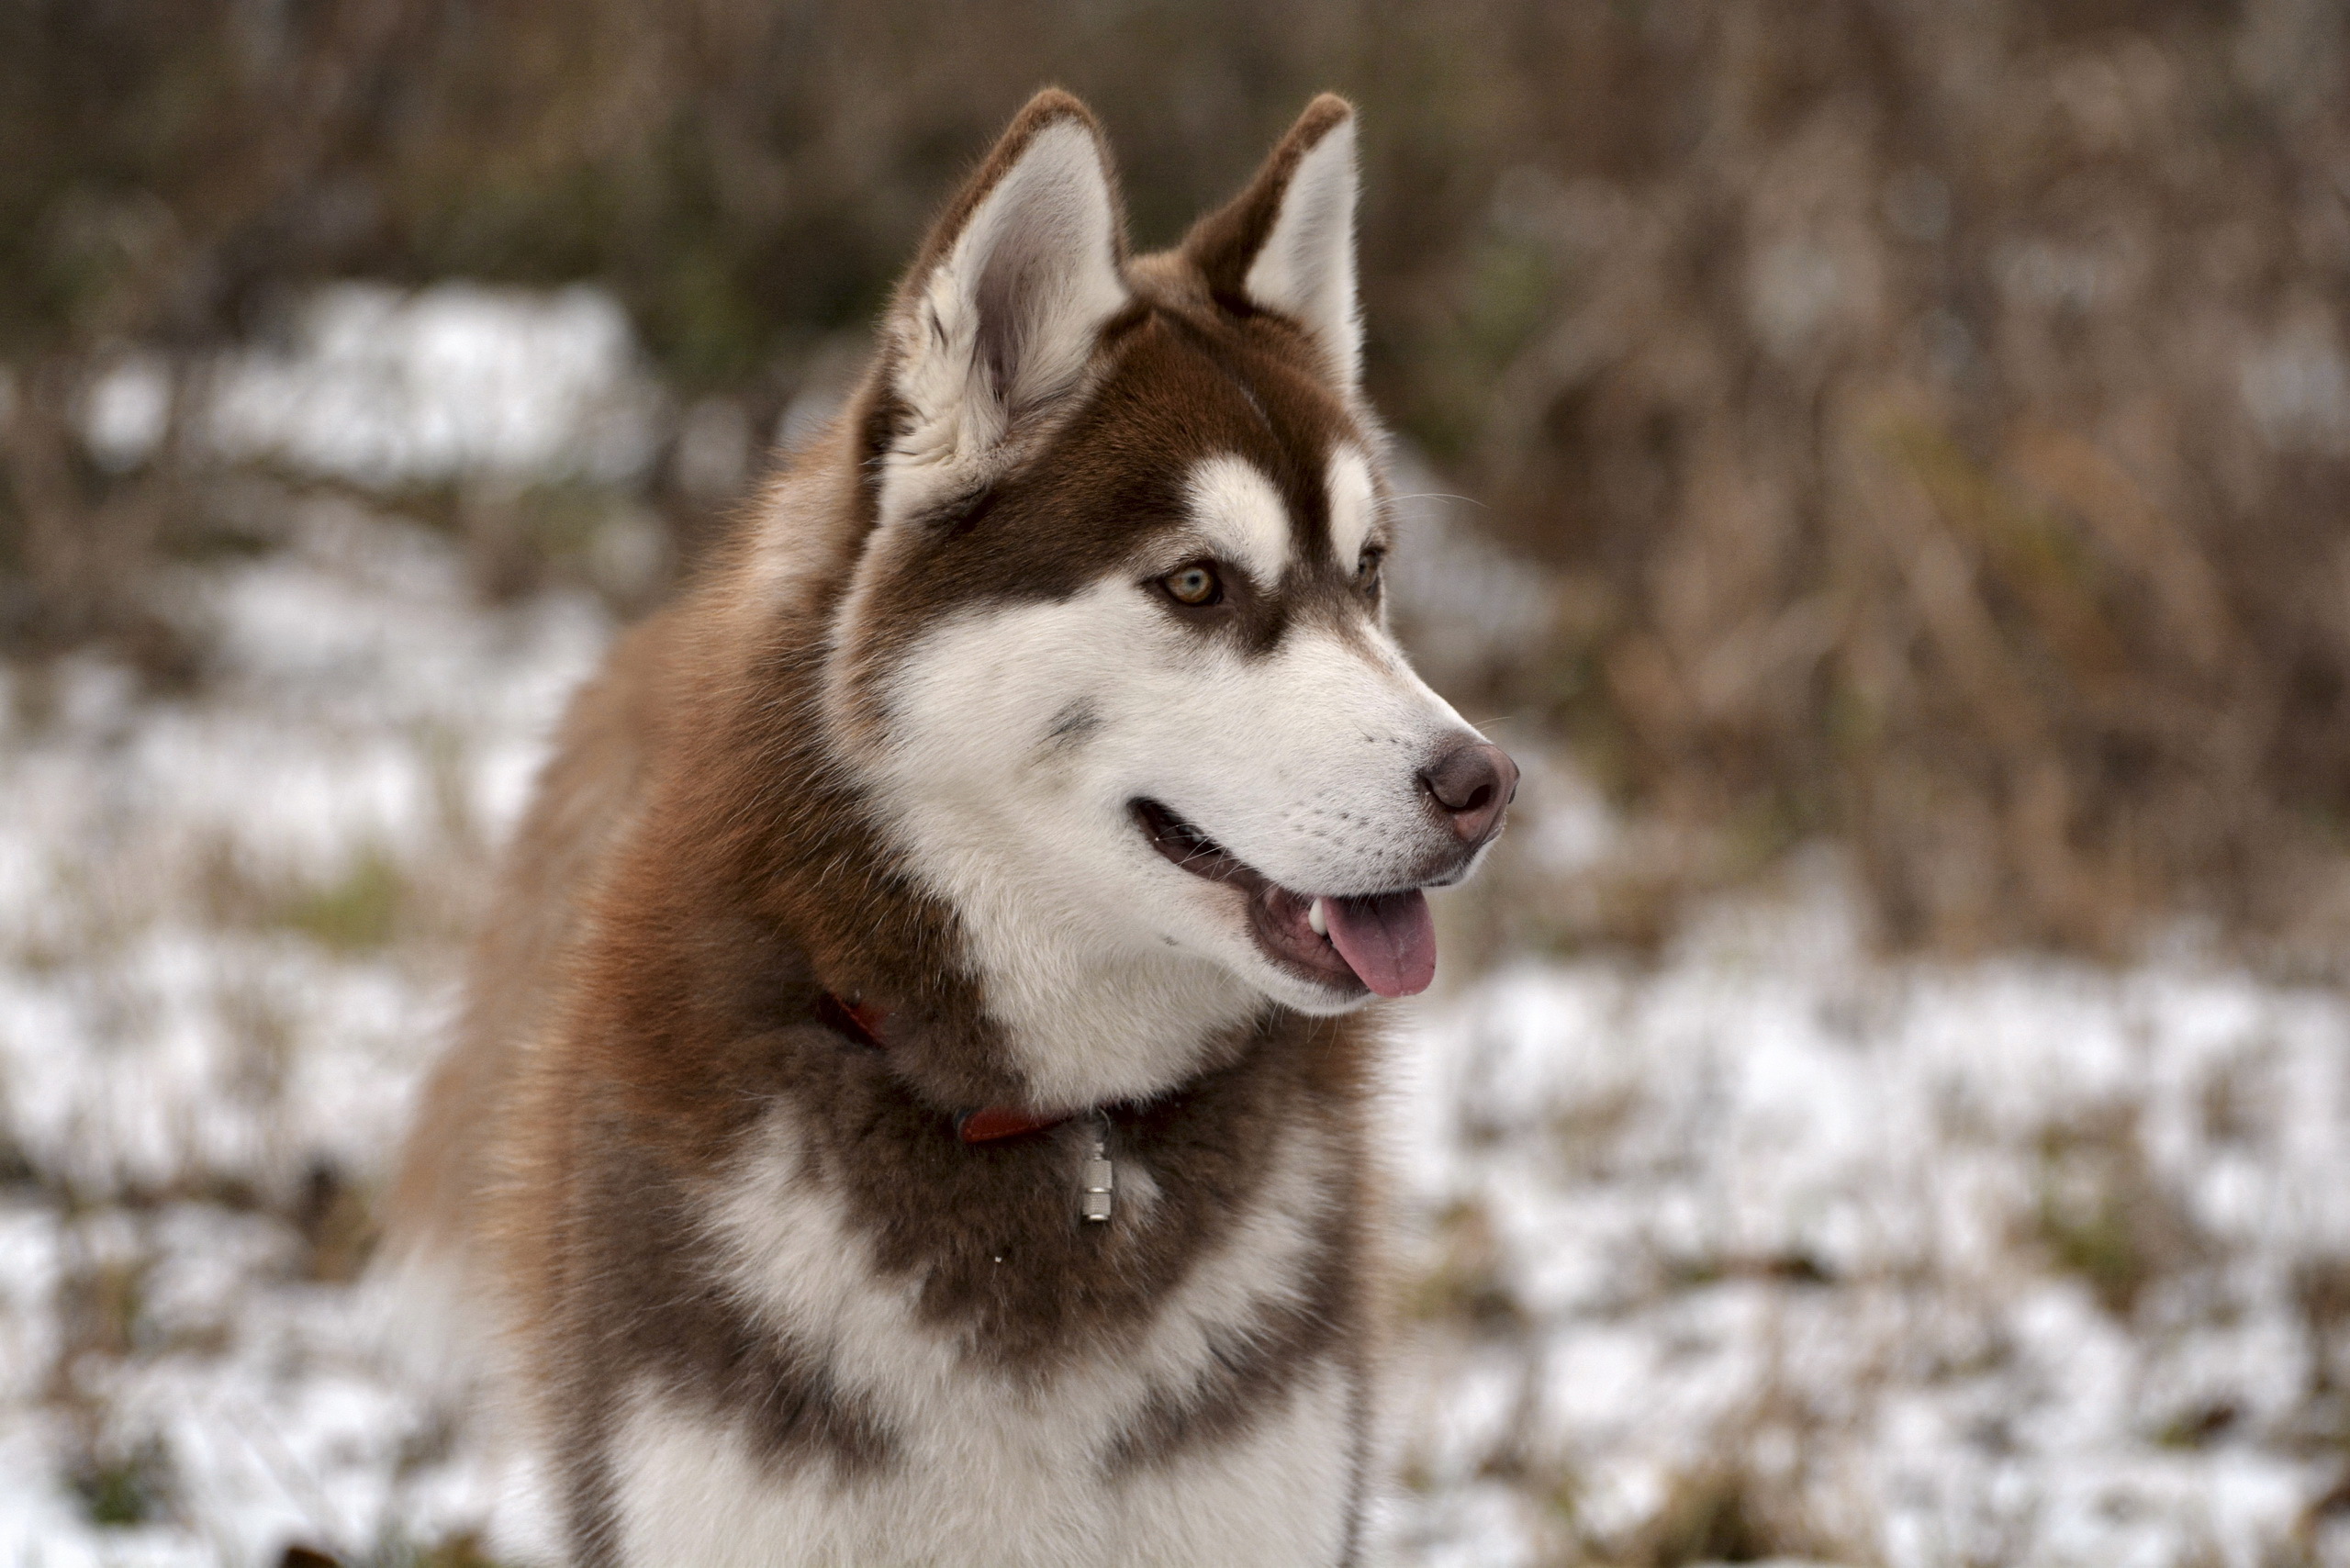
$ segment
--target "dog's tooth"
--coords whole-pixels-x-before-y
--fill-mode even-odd
[[[1327,936],[1327,919],[1324,899],[1317,897],[1313,900],[1309,909],[1308,923],[1313,931],[1319,935]]]

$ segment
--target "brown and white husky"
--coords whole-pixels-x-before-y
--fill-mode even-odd
[[[1430,982],[1436,945],[1422,890],[1460,880],[1499,831],[1517,770],[1412,672],[1385,629],[1381,573],[1391,529],[1380,431],[1360,392],[1353,112],[1330,95],[1312,104],[1245,191],[1167,253],[1129,257],[1105,142],[1083,105],[1050,91],[1027,105],[935,227],[894,298],[868,377],[830,433],[789,460],[699,584],[621,643],[567,717],[479,950],[464,1035],[430,1085],[396,1199],[388,1258],[493,1306],[505,1349],[498,1394],[544,1454],[571,1561],[580,1565],[1304,1565],[1358,1561],[1371,1468],[1378,1222],[1366,1119],[1374,1042],[1358,1010]]]

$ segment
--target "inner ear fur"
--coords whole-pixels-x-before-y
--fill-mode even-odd
[[[1312,101],[1238,196],[1195,225],[1181,247],[1219,304],[1240,314],[1269,310],[1298,325],[1323,354],[1333,383],[1350,392],[1359,381],[1361,333],[1357,287],[1354,224],[1358,185],[1354,109],[1345,99],[1326,92]]]
[[[898,291],[890,314],[887,374],[896,408],[894,438],[881,456],[885,515],[930,494],[985,482],[990,462],[1027,417],[1062,399],[1081,382],[1102,326],[1126,306],[1125,218],[1106,143],[1091,112],[1068,93],[1048,88],[1029,101],[934,225]]]

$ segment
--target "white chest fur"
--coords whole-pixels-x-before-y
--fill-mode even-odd
[[[787,1565],[1083,1568],[1334,1563],[1347,1535],[1359,1402],[1343,1368],[1329,1361],[1306,1370],[1281,1400],[1232,1438],[1113,1472],[1110,1451],[1156,1391],[1185,1387],[1211,1362],[1214,1340],[1241,1331],[1266,1302],[1298,1299],[1314,1249],[1315,1217],[1327,1193],[1327,1153],[1312,1129],[1294,1129],[1248,1211],[1167,1296],[1143,1333],[1113,1353],[1074,1361],[1039,1381],[995,1371],[915,1315],[912,1289],[879,1277],[830,1195],[802,1179],[789,1112],[773,1114],[736,1195],[713,1217],[746,1306],[823,1357],[837,1386],[866,1400],[893,1432],[893,1461],[881,1472],[839,1480],[828,1463],[775,1466],[759,1456],[743,1423],[678,1401],[650,1381],[637,1385],[611,1455],[621,1562],[715,1568],[783,1568]],[[1118,1226],[1151,1223],[1147,1166],[1122,1159]]]
[[[763,1464],[734,1428],[663,1403],[654,1389],[642,1390],[614,1457],[621,1561],[634,1568],[1290,1568],[1336,1562],[1345,1536],[1349,1482],[1349,1393],[1334,1365],[1298,1385],[1285,1409],[1237,1441],[1113,1480],[1103,1480],[1084,1439],[1082,1414],[1052,1398],[1019,1403],[1001,1385],[968,1404],[964,1424],[921,1431],[888,1474],[842,1484],[822,1467],[782,1473]]]

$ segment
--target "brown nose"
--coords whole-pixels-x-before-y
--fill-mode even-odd
[[[1505,811],[1514,796],[1519,775],[1516,766],[1503,749],[1485,742],[1470,742],[1446,753],[1421,775],[1422,782],[1462,844],[1480,846],[1498,831]]]

